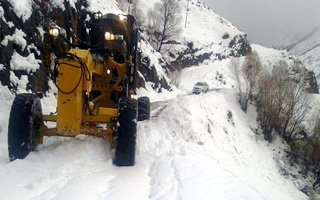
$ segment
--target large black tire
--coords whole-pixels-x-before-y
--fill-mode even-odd
[[[138,121],[140,121],[149,120],[150,118],[150,101],[148,97],[142,97],[138,98]]]
[[[116,134],[116,146],[114,162],[115,166],[133,166],[135,163],[135,149],[136,143],[137,121],[137,100],[131,99],[125,97],[120,99],[118,107],[119,108],[118,115],[118,120]]]
[[[42,122],[42,111],[40,99],[39,97],[33,94],[26,93],[24,94],[18,94],[15,98],[12,105],[10,114],[8,130],[8,149],[10,161],[17,159],[23,159],[32,151],[42,142],[42,138],[40,135],[40,129]]]

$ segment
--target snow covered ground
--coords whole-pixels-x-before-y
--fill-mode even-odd
[[[212,75],[206,73],[218,66],[227,70],[228,62],[218,64],[192,68],[182,72],[178,80],[181,90],[174,99],[152,103],[152,118],[148,121],[139,123],[138,129],[136,166],[132,167],[119,168],[112,165],[112,159],[113,151],[107,142],[102,139],[84,136],[76,138],[46,138],[43,146],[36,152],[32,152],[25,160],[17,160],[10,163],[7,154],[7,122],[12,96],[2,97],[0,106],[2,111],[0,142],[0,199],[35,199],[125,199],[129,197],[133,199],[248,199],[256,200],[261,199],[299,200],[308,198],[295,188],[292,182],[281,175],[276,160],[279,156],[260,138],[255,135],[251,129],[256,127],[254,110],[250,111],[247,115],[242,112],[237,103],[231,77],[224,78],[225,84],[221,85],[219,80],[215,79],[216,74],[213,69]],[[190,80],[203,80],[203,73],[208,74],[207,80],[211,86],[220,87],[220,90],[198,95],[190,95]],[[45,112],[54,111],[54,98],[44,98],[43,105]],[[2,93],[7,90],[2,87]]]

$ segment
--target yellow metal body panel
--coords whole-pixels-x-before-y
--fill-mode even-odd
[[[99,110],[99,115],[106,115],[113,116],[117,116],[117,111],[118,113],[117,109],[110,108],[106,108],[100,107]]]
[[[44,129],[42,134],[50,136],[54,135],[75,137],[80,134],[95,135],[101,137],[109,136],[113,131],[111,127],[107,130],[102,130],[96,127],[97,124],[102,123],[107,123],[111,126],[116,126],[114,120],[117,116],[117,103],[112,101],[111,96],[112,92],[121,92],[123,89],[120,84],[124,79],[126,75],[126,63],[121,64],[114,61],[112,57],[109,57],[103,61],[94,59],[89,50],[71,49],[70,53],[80,58],[85,65],[81,65],[79,62],[67,58],[59,60],[58,77],[58,85],[59,89],[58,94],[58,102],[57,115],[43,115],[43,121],[57,121],[57,128],[53,129]],[[106,71],[112,72],[116,70],[117,77],[114,81],[112,75]],[[93,98],[90,96],[91,92],[100,94]],[[97,107],[97,111],[88,110]]]
[[[57,120],[57,116],[55,115],[42,115],[42,120],[45,121],[51,121],[56,122]]]
[[[76,135],[80,134],[82,118],[82,109],[84,105],[84,99],[83,80],[82,71],[79,63],[65,59],[60,63],[58,73],[59,73],[58,80],[58,84],[60,89],[58,93],[57,126],[57,133],[68,136],[69,135]],[[68,93],[73,90],[74,92]],[[77,65],[79,67],[73,67]]]
[[[93,127],[83,127],[81,130],[80,134],[85,135],[95,136],[100,137],[106,138],[111,137],[112,139],[113,134],[113,130],[110,128],[106,130],[103,130],[99,128]],[[70,135],[62,134],[57,131],[57,128],[48,128],[44,126],[41,131],[43,136],[57,136],[74,137],[78,135]]]

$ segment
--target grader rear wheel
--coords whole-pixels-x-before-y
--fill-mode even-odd
[[[150,101],[148,97],[142,97],[138,98],[138,121],[140,121],[149,120],[150,118]]]

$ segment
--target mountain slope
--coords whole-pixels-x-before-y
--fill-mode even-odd
[[[290,51],[298,56],[303,62],[308,69],[314,71],[317,78],[318,83],[320,83],[320,32],[320,28],[318,27],[317,27],[306,37],[294,46]]]
[[[175,38],[175,45],[169,44],[165,45],[163,52],[165,52],[166,58],[173,63],[173,65],[179,68],[183,68],[197,65],[205,61],[212,61],[225,59],[229,57],[246,55],[251,52],[251,48],[247,38],[246,34],[242,32],[225,19],[213,12],[206,4],[201,1],[195,0],[190,0],[189,3],[187,17],[187,22],[185,27],[187,3],[186,1],[181,2],[182,13],[181,14],[181,23],[182,31],[180,35]]]

